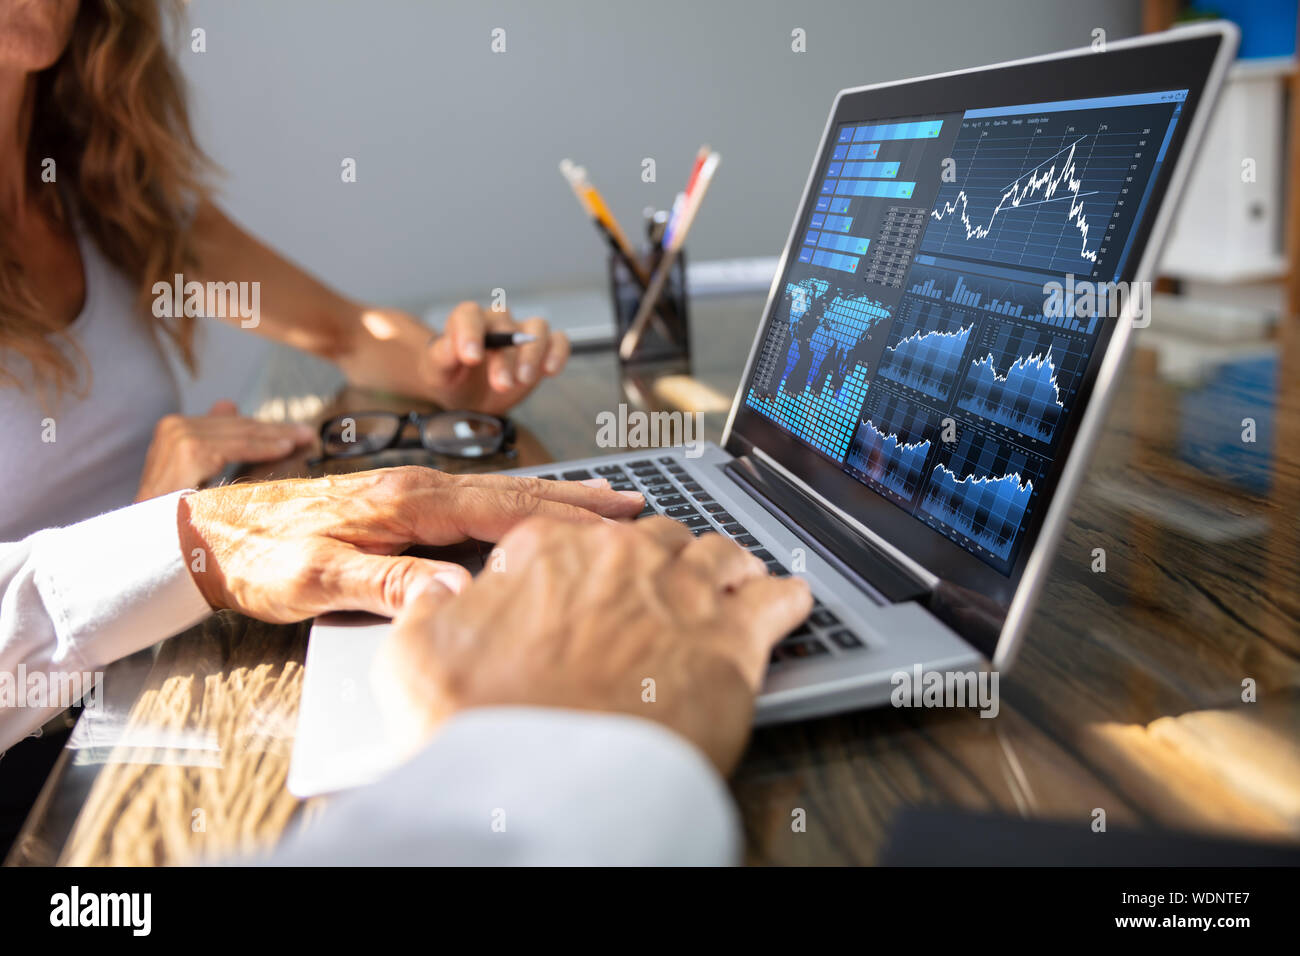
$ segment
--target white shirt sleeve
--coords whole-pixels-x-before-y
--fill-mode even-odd
[[[16,543],[0,544],[0,751],[13,744],[73,702],[64,698],[71,687],[87,692],[94,675],[110,663],[192,626],[212,612],[193,580],[180,549],[177,514],[180,492],[146,501],[63,528],[42,530]]]
[[[310,826],[290,838],[269,862],[273,865],[727,865],[737,862],[742,844],[737,815],[725,784],[708,760],[681,736],[644,718],[549,708],[500,708],[471,710],[450,720],[422,753],[378,783],[336,798]]]

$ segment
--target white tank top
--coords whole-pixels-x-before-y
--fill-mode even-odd
[[[16,541],[40,529],[70,524],[132,503],[137,490],[147,449],[158,419],[179,409],[179,393],[171,367],[138,311],[131,282],[102,257],[94,242],[78,227],[77,240],[85,274],[86,296],[82,310],[67,331],[80,347],[92,374],[85,397],[65,393],[52,409],[43,409],[36,392],[0,385],[0,542]],[[27,381],[31,377],[27,360],[0,353],[9,370]],[[47,418],[54,418],[53,442],[44,440],[48,435]]]

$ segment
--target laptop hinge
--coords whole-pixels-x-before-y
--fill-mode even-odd
[[[746,455],[731,460],[725,467],[726,472],[743,487],[789,530],[849,577],[868,590],[877,592],[889,602],[896,603],[928,597],[928,587],[872,543],[847,526],[789,481],[754,456]]]

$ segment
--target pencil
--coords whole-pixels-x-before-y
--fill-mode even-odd
[[[644,294],[650,284],[650,277],[601,195],[587,179],[585,168],[578,166],[566,158],[560,162],[560,170],[573,191],[579,203],[605,237],[615,255],[623,262]],[[661,309],[657,304],[653,311],[656,327],[666,340],[672,337]]]
[[[579,202],[631,271],[642,289],[646,288],[649,277],[621,227],[610,211],[603,197],[587,178],[585,169],[574,164],[571,160],[565,159],[560,164],[560,168]]]

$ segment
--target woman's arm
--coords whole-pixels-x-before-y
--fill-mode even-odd
[[[257,323],[246,325],[253,331],[336,363],[352,384],[428,398],[445,406],[500,413],[518,403],[544,377],[561,371],[570,349],[563,333],[551,334],[545,320],[536,317],[517,324],[508,312],[489,311],[467,301],[456,308],[438,336],[409,313],[357,303],[336,292],[239,227],[214,204],[202,203],[194,221],[196,251],[200,260],[195,275],[184,277],[204,283],[259,282]],[[517,348],[484,352],[483,337],[487,331],[527,331],[537,341]],[[222,317],[241,325],[239,315]]]

